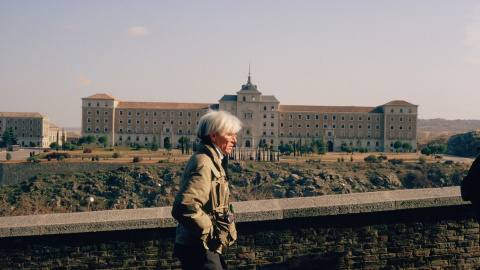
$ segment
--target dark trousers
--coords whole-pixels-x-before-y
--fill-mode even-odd
[[[214,251],[206,250],[202,243],[200,243],[194,246],[187,246],[175,243],[174,250],[174,256],[180,260],[182,269],[187,270],[220,270],[227,269],[226,263],[222,255]]]

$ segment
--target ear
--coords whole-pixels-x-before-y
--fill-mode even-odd
[[[213,133],[213,132],[208,136],[210,136],[210,140],[213,142],[216,142],[216,133]]]

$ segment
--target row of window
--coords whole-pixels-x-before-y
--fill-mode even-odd
[[[125,115],[130,116],[134,115],[139,116],[143,115],[146,116],[159,116],[160,114],[156,111],[152,111],[154,112],[148,110],[144,110],[142,114],[140,110],[137,110],[133,112],[130,110],[124,112],[123,110],[119,110],[119,115],[121,116]],[[195,117],[200,117],[200,112],[187,112],[185,113],[181,111],[178,114],[179,117],[185,117],[183,116],[191,117],[195,114]],[[96,115],[102,115],[100,114],[109,115],[109,110],[101,110],[97,109],[95,112]],[[170,111],[169,116],[172,117],[176,117],[177,113],[177,112],[173,111]],[[160,115],[164,117],[168,116],[166,111],[162,111]],[[87,115],[91,115],[92,113],[93,112],[89,109],[87,109]]]
[[[33,125],[35,123],[39,125],[40,125],[41,121],[42,120],[37,120],[35,121],[31,119],[23,119],[11,121],[11,119],[8,119],[5,121],[7,125],[12,123],[12,121],[15,125],[20,123],[23,124],[28,124]],[[4,120],[0,119],[0,126]]]

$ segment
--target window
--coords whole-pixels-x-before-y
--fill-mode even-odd
[[[123,114],[123,110],[120,110],[119,113],[120,116],[124,115]]]
[[[104,113],[106,115],[108,115],[108,111],[106,109]]]
[[[179,116],[182,117],[183,117],[183,112],[179,112]]]
[[[301,120],[302,119],[302,115],[300,113],[298,116],[298,120]]]
[[[138,109],[136,112],[137,117],[138,116],[140,116],[140,111]]]
[[[129,110],[128,113],[129,117],[130,116],[132,115],[132,111]]]
[[[324,120],[328,120],[328,115],[324,115]]]
[[[308,121],[309,119],[310,121],[310,115],[308,114],[306,116]]]
[[[145,112],[145,116],[148,116],[149,115],[149,111],[146,110]]]

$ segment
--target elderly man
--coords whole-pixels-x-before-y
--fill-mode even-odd
[[[172,215],[179,223],[176,232],[174,254],[180,261],[183,269],[226,269],[226,264],[221,254],[226,251],[226,247],[232,245],[237,236],[232,210],[229,203],[229,193],[227,169],[228,154],[230,154],[236,141],[236,134],[242,127],[241,121],[233,115],[225,111],[210,111],[200,119],[197,128],[197,136],[201,141],[199,148],[186,164],[182,177],[180,189],[173,204]]]

